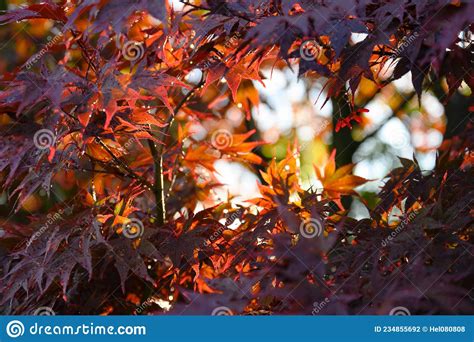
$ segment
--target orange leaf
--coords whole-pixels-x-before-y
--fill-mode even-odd
[[[324,190],[323,193],[326,197],[336,200],[340,199],[340,195],[356,195],[354,188],[367,182],[367,180],[361,177],[357,176],[351,174],[354,164],[349,164],[336,169],[335,162],[336,150],[333,150],[326,164],[323,169],[315,166],[315,170],[317,177],[321,182]]]

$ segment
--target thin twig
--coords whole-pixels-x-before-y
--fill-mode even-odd
[[[155,180],[152,188],[156,201],[156,207],[157,221],[158,225],[163,225],[166,220],[166,209],[164,187],[163,162],[164,144],[156,145],[154,141],[148,138],[149,149],[154,161],[154,178]],[[186,103],[196,90],[202,86],[204,82],[204,78],[202,78],[200,82],[194,86],[176,106],[166,120],[166,125],[162,130],[157,132],[158,133],[155,137],[160,141],[164,142],[164,141],[168,135],[169,131],[175,117],[184,104]],[[153,129],[151,129],[151,133],[153,134]]]
[[[98,137],[96,137],[96,140],[112,158],[117,165],[123,168],[126,172],[126,174],[138,180],[144,185],[150,189],[154,186],[150,183],[144,178],[133,171],[126,163],[121,160],[116,156],[113,153],[107,145]]]
[[[123,169],[127,172],[123,176],[132,178],[138,180],[141,184],[150,189],[154,186],[143,177],[139,175],[135,172],[125,163],[117,157],[103,141],[98,135],[93,136],[95,139],[113,159],[118,167]],[[67,116],[73,119],[80,124],[80,120],[72,115],[77,109],[79,107],[76,105],[70,113],[63,111]]]

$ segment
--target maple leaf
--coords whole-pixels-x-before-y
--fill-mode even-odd
[[[291,151],[286,158],[278,162],[273,158],[266,171],[260,171],[262,178],[269,185],[263,185],[259,184],[259,189],[263,197],[263,203],[261,199],[256,199],[254,202],[265,207],[273,207],[273,203],[275,202],[279,205],[285,206],[289,202],[292,195],[301,191],[299,180],[299,171],[297,159],[297,154]]]
[[[22,20],[29,19],[39,19],[37,18],[51,19],[63,22],[67,20],[64,10],[62,6],[48,1],[49,2],[38,4],[34,4],[30,5],[20,8],[11,10],[4,14],[0,15],[0,25]]]
[[[212,134],[211,141],[211,145],[219,151],[223,155],[235,161],[242,161],[254,164],[258,164],[262,163],[262,159],[257,155],[251,152],[255,148],[265,143],[261,141],[249,142],[245,142],[250,136],[254,135],[256,131],[252,130],[244,134],[232,134],[226,130],[218,130]]]
[[[167,1],[161,0],[141,0],[137,1],[133,0],[126,0],[119,3],[112,1],[103,2],[96,0],[89,0],[81,3],[77,10],[78,14],[86,11],[87,10],[95,14],[93,24],[90,29],[96,32],[100,32],[109,27],[109,24],[116,33],[122,32],[125,23],[134,12],[146,11],[157,19],[161,21],[166,25],[169,11],[169,5]],[[68,25],[72,25],[77,16],[77,15],[69,20]],[[95,11],[91,11],[91,7],[95,7]]]
[[[352,112],[350,115],[338,121],[335,128],[335,132],[339,132],[340,129],[344,127],[348,127],[352,130],[352,126],[351,121],[356,121],[354,122],[360,123],[362,122],[362,118],[360,117],[361,113],[367,112],[370,110],[362,108]]]
[[[325,166],[322,168],[316,166],[314,167],[317,178],[321,181],[324,190],[323,194],[329,198],[333,199],[343,211],[342,203],[340,201],[340,195],[357,195],[354,188],[367,182],[367,180],[361,177],[350,174],[354,168],[354,164],[349,164],[336,169],[336,165],[335,160],[336,150],[333,150]]]

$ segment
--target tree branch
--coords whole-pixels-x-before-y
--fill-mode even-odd
[[[154,161],[154,183],[152,187],[156,202],[156,207],[157,221],[158,225],[163,225],[166,220],[166,209],[164,187],[163,160],[164,144],[157,146],[153,140],[149,139],[148,140],[149,149]],[[166,120],[167,125],[160,131],[156,130],[156,136],[152,127],[150,130],[151,134],[155,136],[159,141],[165,141],[171,126],[176,115],[182,107],[199,87],[200,88],[204,82],[204,76],[199,83],[194,86],[176,106],[173,111]]]

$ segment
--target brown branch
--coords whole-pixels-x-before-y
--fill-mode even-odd
[[[99,143],[104,149],[112,158],[117,166],[120,172],[120,167],[127,172],[121,175],[125,177],[129,177],[137,180],[148,189],[152,189],[154,186],[143,177],[139,175],[134,171],[126,164],[115,155],[110,149],[102,140],[98,135],[94,135],[95,141]],[[80,121],[75,116],[71,115],[77,110],[78,107],[77,104],[69,114],[67,111],[62,110],[67,116],[73,119],[80,124]]]
[[[152,187],[156,202],[156,207],[157,221],[158,225],[163,225],[166,220],[166,209],[164,187],[163,162],[164,144],[160,144],[158,147],[153,140],[149,139],[148,140],[149,149],[154,161],[154,183]],[[167,118],[165,127],[155,135],[152,128],[149,132],[156,137],[160,141],[164,142],[169,132],[171,126],[175,117],[184,104],[186,103],[196,90],[202,86],[204,82],[204,78],[202,78],[200,82],[194,86],[176,106]]]
[[[99,173],[104,174],[118,176],[116,177],[133,178],[125,174],[119,171],[111,171],[94,169],[82,168],[77,168],[65,166],[64,168],[68,170],[82,172],[95,173]]]
[[[87,80],[88,71],[91,66],[92,68],[97,75],[97,68],[89,54],[89,53],[82,38],[78,37],[77,33],[74,30],[70,29],[70,31],[73,36],[76,40],[80,48],[83,55],[87,61],[88,63],[88,69],[86,73],[86,78]]]

